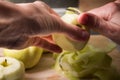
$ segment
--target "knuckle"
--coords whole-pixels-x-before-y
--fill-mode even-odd
[[[36,1],[33,3],[39,6],[45,7],[46,4],[44,2],[40,1]]]

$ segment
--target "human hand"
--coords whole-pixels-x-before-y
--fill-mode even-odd
[[[84,13],[79,16],[78,20],[81,24],[85,25],[94,30],[109,38],[115,42],[119,44],[120,44],[120,0],[115,0],[117,1],[113,2],[107,4],[103,6],[89,11]]]
[[[51,34],[56,33],[60,33],[64,34],[70,38],[74,40],[80,41],[89,38],[89,34],[88,32],[77,27],[76,26],[64,23],[60,18],[59,15],[54,12],[49,6],[44,3],[40,1],[38,1],[31,3],[24,3],[16,4],[5,1],[0,1],[0,46],[2,47],[6,47],[12,49],[20,49],[25,48],[29,46],[38,46],[53,52],[61,52],[62,50],[59,46],[54,43],[51,38]]]

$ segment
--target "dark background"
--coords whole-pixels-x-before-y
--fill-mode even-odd
[[[59,7],[71,7],[69,6],[73,7],[77,7],[79,2],[77,1],[79,0],[41,0],[45,2],[50,6],[54,8]]]
[[[55,8],[62,8],[65,7],[63,8],[68,7],[78,7],[79,0],[41,0],[42,1],[49,5],[50,7]],[[17,3],[22,2],[33,2],[37,0],[7,0],[9,1]],[[39,0],[39,1],[40,1],[40,0]]]

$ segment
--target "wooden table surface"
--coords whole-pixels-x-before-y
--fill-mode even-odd
[[[53,68],[53,66],[55,62],[52,56],[52,54],[48,53],[44,54],[43,53],[42,57],[39,62],[34,68],[27,70],[26,71],[25,76],[25,80],[67,80],[67,79],[56,72]],[[119,50],[116,48],[111,52],[109,54],[112,58],[113,59],[112,63],[116,68],[119,73],[120,73],[120,50]],[[0,56],[4,56],[2,54],[2,50],[4,49],[0,48]]]

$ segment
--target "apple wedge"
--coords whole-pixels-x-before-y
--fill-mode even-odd
[[[16,59],[8,57],[0,57],[0,80],[23,80],[24,78],[25,71],[24,64]]]
[[[63,49],[69,51],[75,51],[80,50],[85,46],[88,41],[88,40],[83,41],[79,42],[69,39],[69,38],[62,34],[60,34],[56,33],[52,35],[53,37],[53,39],[56,43],[57,44]],[[77,22],[77,19],[80,13],[81,13],[78,9],[70,7],[66,10],[66,12],[61,18],[63,21],[69,24],[75,25],[83,29],[88,30],[85,26],[81,25]]]

